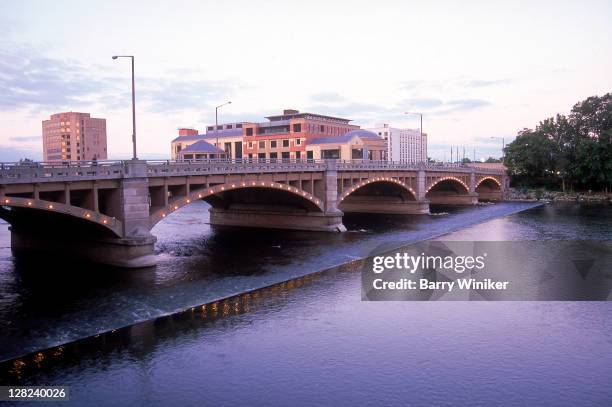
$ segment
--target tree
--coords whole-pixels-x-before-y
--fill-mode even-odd
[[[493,157],[489,157],[483,162],[488,163],[500,163],[503,162],[499,159]]]
[[[531,184],[560,183],[564,190],[567,184],[571,189],[575,186],[591,189],[603,188],[607,191],[612,184],[612,94],[609,93],[601,97],[593,96],[574,105],[569,115],[559,115],[541,121],[534,130],[526,129],[520,131],[517,138],[505,147],[505,163],[515,179],[531,180]]]

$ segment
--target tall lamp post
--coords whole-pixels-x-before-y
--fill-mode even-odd
[[[135,91],[134,68],[134,56],[130,55],[116,55],[111,57],[112,59],[123,58],[131,58],[132,82],[132,118],[133,132],[132,137],[133,151],[133,155],[132,160],[137,160],[136,141],[136,130],[135,107]]]
[[[216,144],[217,148],[219,148],[218,131],[218,109],[222,106],[233,103],[230,101],[228,101],[224,103],[215,107],[215,128]]]
[[[422,113],[412,112],[406,112],[403,114],[419,115],[420,117],[420,133],[422,139],[423,133],[423,115]]]
[[[492,136],[489,138],[494,139],[501,139],[502,141],[502,163],[504,162],[505,152],[504,154],[505,146],[505,139],[504,137],[500,137]]]

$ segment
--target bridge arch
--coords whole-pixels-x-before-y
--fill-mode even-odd
[[[470,192],[470,188],[466,182],[460,178],[448,175],[449,176],[443,176],[435,180],[425,191],[425,197],[431,204],[450,205],[469,205],[477,203],[477,198],[476,194]]]
[[[114,237],[122,237],[122,222],[113,217],[105,215],[99,212],[67,204],[44,200],[30,198],[14,197],[3,197],[0,203],[0,207],[4,208],[0,212],[0,217],[12,224],[20,221],[20,218],[26,213],[18,214],[12,214],[13,210],[25,210],[31,213],[36,213],[49,216],[58,215],[63,215],[75,220],[79,223],[89,224]]]
[[[502,199],[502,186],[500,181],[494,177],[490,176],[485,176],[478,181],[475,188],[475,191],[478,195],[479,200],[486,201],[497,201]]]
[[[390,177],[376,177],[374,178],[366,179],[354,185],[339,195],[338,199],[338,203],[340,203],[350,196],[356,192],[369,185],[376,184],[390,184],[400,188],[397,189],[403,192],[402,197],[405,201],[406,200],[416,201],[416,193],[410,186],[403,182],[397,179]]]
[[[446,176],[438,179],[433,182],[426,190],[426,197],[429,192],[445,191],[449,191],[453,190],[458,193],[469,193],[470,188],[465,182],[460,179],[456,177],[450,176]]]
[[[218,203],[214,200],[222,194],[234,191],[266,189],[275,191],[282,194],[287,194],[293,197],[297,197],[300,203],[311,212],[324,213],[324,202],[316,196],[302,189],[287,184],[270,181],[242,181],[231,183],[219,184],[205,188],[200,188],[191,192],[186,196],[181,197],[171,202],[166,206],[153,211],[150,216],[150,226],[152,227],[170,214],[198,200],[203,200],[215,207]]]
[[[481,184],[486,183],[490,185],[496,184],[498,189],[501,189],[501,182],[497,179],[495,177],[489,176],[485,176],[478,181],[476,185],[476,190]]]

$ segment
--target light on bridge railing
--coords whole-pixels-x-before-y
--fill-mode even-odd
[[[107,219],[106,219],[102,220],[102,222],[103,224],[107,224],[108,223]]]
[[[10,201],[9,199],[5,199],[4,202],[5,203],[7,204],[11,202]]]
[[[167,217],[166,216],[165,212],[164,214],[163,212],[161,216],[163,217],[161,218],[163,218]]]
[[[85,213],[85,215],[83,215],[87,218],[91,218],[91,214],[89,213]]]
[[[28,206],[32,206],[32,202],[30,201],[28,201],[27,204]]]
[[[174,207],[174,210],[177,210],[178,208],[178,207],[176,204]]]
[[[54,207],[54,205],[50,204],[48,206],[49,209],[53,209]]]
[[[192,201],[189,199],[187,199],[186,202],[189,203]]]
[[[200,194],[198,194],[198,198],[202,198],[202,195]]]

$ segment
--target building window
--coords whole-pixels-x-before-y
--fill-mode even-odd
[[[259,141],[258,146],[261,149],[265,149],[265,141]]]
[[[219,125],[215,128],[218,130],[222,130],[223,128],[223,126],[221,125]]]
[[[226,125],[226,129],[231,129],[234,127],[230,124],[228,125]]]
[[[324,125],[320,125],[320,131],[322,134],[325,130],[325,126]]]
[[[293,132],[297,132],[297,133],[301,132],[301,123],[296,123],[298,124],[293,124]]]
[[[282,147],[289,147],[289,140],[287,139],[283,139],[282,142]]]
[[[242,128],[242,124],[236,124],[235,127],[236,129],[241,128]]]
[[[297,138],[296,140],[295,138],[295,143],[297,146],[301,145],[301,139]]]
[[[248,147],[249,149],[253,148],[253,142],[249,141],[248,143]]]
[[[246,136],[252,136],[253,134],[253,128],[247,128],[246,131]]]
[[[214,130],[214,126],[208,126],[207,129],[207,131],[211,131]]]
[[[277,141],[275,140],[271,140],[270,143],[270,148],[277,148]]]
[[[300,159],[301,157],[301,153],[300,151],[296,151],[295,153],[295,157],[296,159]]]

